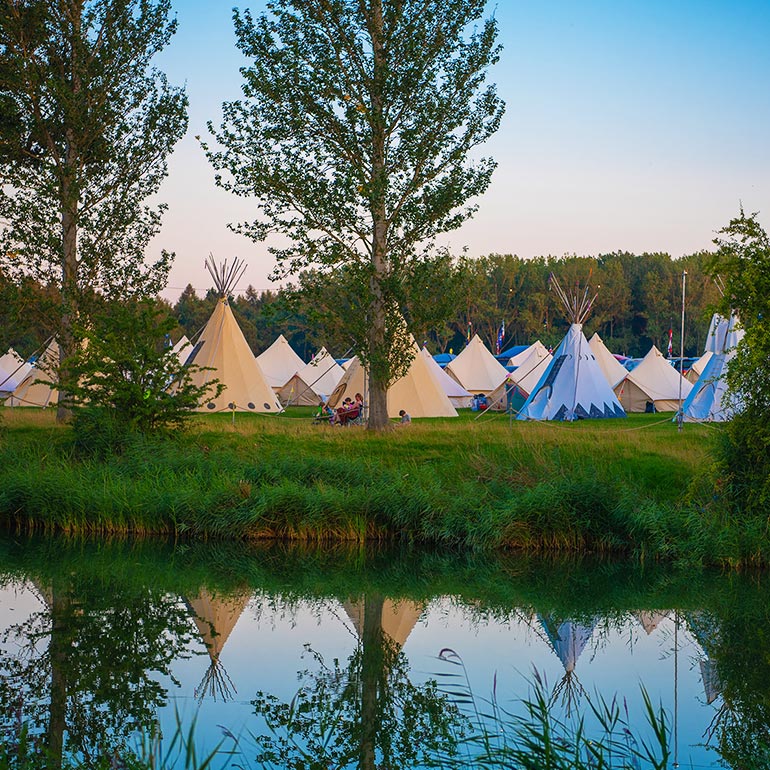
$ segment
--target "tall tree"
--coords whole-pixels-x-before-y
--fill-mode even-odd
[[[497,27],[494,19],[480,23],[487,0],[274,0],[269,13],[254,19],[248,11],[233,13],[239,49],[253,62],[244,70],[243,99],[225,104],[222,129],[214,134],[222,149],[207,149],[220,185],[240,195],[257,197],[262,216],[235,229],[260,242],[273,230],[288,236],[289,246],[272,248],[279,262],[278,274],[295,273],[312,264],[330,272],[344,265],[347,281],[352,281],[361,300],[358,313],[346,321],[355,332],[360,354],[369,371],[369,428],[381,429],[388,424],[386,388],[406,370],[412,354],[401,314],[406,272],[412,260],[424,258],[435,235],[459,227],[476,209],[467,202],[487,189],[495,163],[490,158],[468,163],[468,155],[497,129],[504,109],[493,85],[485,85],[486,71],[498,58]]]
[[[170,0],[0,0],[0,197],[0,266],[13,276],[33,276],[45,283],[55,282],[62,290],[58,334],[62,362],[76,351],[75,329],[88,297],[96,290],[109,295],[154,294],[164,281],[173,255],[165,252],[154,265],[144,266],[144,251],[150,239],[158,232],[164,205],[149,207],[147,197],[157,192],[167,172],[166,157],[187,128],[187,99],[182,89],[171,87],[162,73],[151,67],[152,57],[167,45],[177,26],[170,18]]]

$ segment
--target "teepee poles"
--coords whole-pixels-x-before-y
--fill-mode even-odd
[[[227,298],[243,275],[247,266],[244,261],[234,258],[233,262],[229,267],[226,259],[218,265],[215,262],[212,253],[205,259],[205,266],[212,278],[215,287],[221,298]]]
[[[581,295],[580,286],[576,284],[574,290],[568,294],[561,286],[553,273],[550,274],[549,281],[551,286],[564,306],[569,322],[575,324],[582,324],[585,319],[589,314],[598,295],[598,291],[589,299],[590,286],[587,284]]]

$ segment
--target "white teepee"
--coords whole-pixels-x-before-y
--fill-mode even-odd
[[[722,422],[730,419],[736,409],[740,408],[740,398],[727,399],[726,375],[729,364],[744,333],[739,324],[737,317],[733,314],[728,321],[722,318],[723,332],[713,335],[721,340],[723,347],[721,351],[713,352],[702,372],[683,404],[684,421],[707,422]]]
[[[212,397],[212,392],[199,404],[198,411],[211,412],[227,410],[261,412],[281,412],[281,405],[265,378],[230,308],[227,297],[245,268],[237,259],[229,269],[226,261],[218,269],[212,261],[206,260],[206,266],[213,278],[220,297],[211,316],[187,361],[188,365],[193,364],[206,369],[193,372],[192,379],[196,385],[203,385],[216,379],[225,387],[219,396]]]
[[[694,362],[687,371],[684,376],[690,383],[694,385],[700,377],[709,361],[714,354],[712,351],[706,351],[703,355]]]
[[[55,385],[59,363],[59,346],[56,340],[52,339],[25,377],[17,386],[5,403],[10,406],[25,406],[46,407],[58,403],[58,391]]]
[[[582,293],[576,288],[572,295],[566,295],[553,275],[550,282],[565,306],[571,326],[554,353],[550,362],[519,412],[518,419],[524,419],[569,421],[586,418],[626,417],[625,413],[605,378],[582,330],[582,324],[589,312],[595,298],[588,300],[588,287]]]
[[[258,363],[267,381],[277,394],[285,386],[294,374],[305,367],[305,363],[295,352],[291,347],[285,337],[281,334],[267,349],[257,356]]]
[[[462,351],[443,370],[450,375],[468,391],[473,394],[489,395],[501,384],[508,374],[507,370],[502,366],[481,341],[477,333]]]
[[[321,401],[326,402],[344,375],[345,372],[323,346],[308,364],[299,369],[279,391],[279,398],[284,405],[316,405]]]
[[[452,404],[456,409],[461,408],[470,408],[473,395],[444,371],[424,346],[420,351],[427,363],[428,367],[447,396]]]
[[[612,354],[606,346],[598,333],[595,333],[589,342],[589,344],[598,364],[611,388],[616,388],[619,383],[627,376],[628,372]]]
[[[693,386],[684,378],[679,373],[654,345],[642,360],[614,390],[626,412],[646,412],[649,408],[648,404],[654,404],[655,411],[677,411],[680,405],[679,396],[680,392],[682,400],[686,399]]]
[[[391,419],[397,417],[400,410],[404,410],[412,417],[457,417],[457,411],[432,373],[415,342],[414,347],[414,357],[406,374],[390,386],[387,392],[388,415]],[[356,393],[362,393],[366,402],[367,382],[366,372],[359,359],[355,356],[328,402],[332,408],[336,408],[347,397],[354,399]]]

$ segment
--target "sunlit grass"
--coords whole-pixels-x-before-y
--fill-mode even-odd
[[[283,538],[318,542],[396,539],[465,548],[509,547],[538,550],[617,551],[642,555],[736,563],[747,557],[762,561],[766,545],[721,531],[719,522],[700,513],[711,496],[709,445],[717,429],[689,424],[680,434],[667,415],[637,415],[625,420],[584,421],[573,424],[516,422],[503,415],[466,412],[456,419],[415,420],[411,426],[377,434],[360,427],[341,428],[312,423],[313,408],[299,408],[282,415],[224,414],[195,417],[189,434],[174,442],[136,438],[119,456],[95,457],[75,453],[70,429],[55,424],[53,412],[3,409],[0,451],[0,515],[16,527],[75,532],[157,532],[235,538]]]

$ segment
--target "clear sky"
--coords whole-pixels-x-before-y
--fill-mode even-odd
[[[508,107],[499,132],[484,148],[499,164],[491,187],[480,200],[476,218],[440,241],[459,253],[464,246],[473,257],[499,251],[523,256],[606,253],[617,250],[669,252],[674,257],[710,247],[714,232],[736,215],[741,201],[747,211],[761,211],[760,221],[770,227],[770,2],[766,0],[540,0],[534,2],[499,0],[488,8],[499,19],[502,60],[490,73]],[[155,60],[175,84],[185,83],[190,100],[190,130],[170,160],[170,172],[159,197],[171,207],[152,249],[168,248],[178,254],[166,296],[173,301],[188,282],[202,293],[211,284],[202,264],[209,251],[218,259],[240,256],[250,265],[239,287],[275,288],[267,278],[273,265],[265,244],[255,244],[228,231],[227,223],[252,218],[255,204],[215,188],[213,174],[194,136],[206,134],[206,121],[219,123],[222,101],[239,98],[242,59],[235,46],[231,17],[233,3],[222,0],[173,0],[180,28],[168,49]],[[257,13],[265,8],[262,0],[237,5]]]

